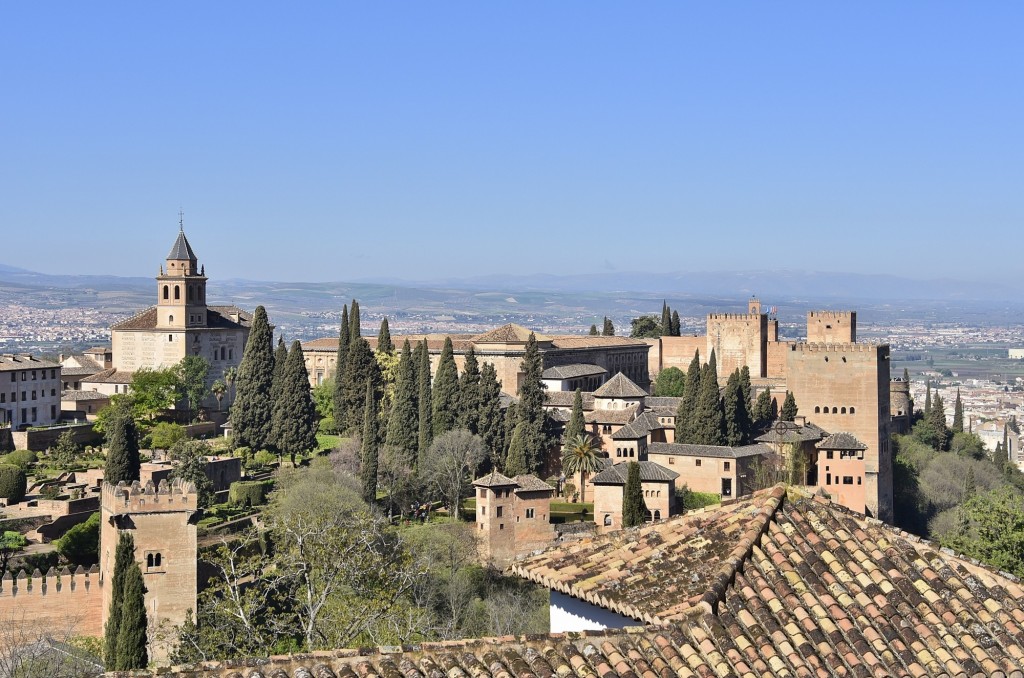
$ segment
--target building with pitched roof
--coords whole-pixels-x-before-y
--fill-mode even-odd
[[[208,305],[206,291],[208,279],[181,227],[164,264],[156,277],[157,304],[111,327],[112,353],[111,368],[116,372],[103,376],[104,384],[119,374],[126,375],[129,383],[131,373],[140,369],[163,369],[177,364],[187,355],[203,356],[209,364],[207,387],[222,378],[225,370],[239,365],[250,328],[251,314],[233,305]],[[86,379],[81,390],[92,390]],[[216,404],[212,396],[208,396],[208,405]]]
[[[42,426],[58,423],[60,416],[61,364],[39,358],[30,354],[1,354],[0,359],[0,426],[9,426],[15,430],[32,426]]]
[[[494,470],[488,475],[474,481],[476,504],[476,524],[482,557],[493,564],[506,567],[516,556],[547,548],[555,537],[549,514],[551,498],[555,489],[532,474],[524,474],[510,478]]]
[[[629,462],[621,462],[608,466],[594,476],[591,481],[594,487],[594,514],[598,532],[604,532],[622,529],[622,507],[625,487],[628,475]],[[638,461],[641,485],[649,521],[661,520],[674,514],[676,510],[676,500],[675,483],[680,474],[651,461]]]

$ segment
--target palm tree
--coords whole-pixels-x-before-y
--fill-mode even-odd
[[[234,399],[234,386],[237,376],[237,368],[233,366],[224,369],[224,381],[230,392],[230,402],[233,403]]]
[[[587,474],[600,470],[602,466],[600,451],[593,437],[586,432],[567,440],[563,448],[562,465],[563,473],[567,476],[579,473],[580,479],[579,488],[581,501],[586,502],[585,491]]]
[[[227,389],[227,387],[224,382],[220,380],[216,380],[211,387],[211,391],[218,401],[218,411],[221,411],[221,403]]]

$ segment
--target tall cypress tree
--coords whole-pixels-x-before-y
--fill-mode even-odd
[[[354,298],[351,303],[350,322],[350,342],[361,336],[360,308],[358,303]]]
[[[446,336],[432,385],[432,430],[434,439],[454,428],[459,404],[459,389],[458,374],[454,359],[452,343],[450,337]]]
[[[125,572],[121,591],[122,603],[121,615],[116,645],[116,671],[126,671],[145,669],[148,663],[147,640],[147,617],[144,596],[146,590],[139,565],[133,558]]]
[[[931,387],[930,380],[926,380],[926,397],[924,413],[926,417],[930,414],[932,407]]]
[[[681,336],[681,330],[680,319],[677,311],[673,310],[671,316],[671,336]]]
[[[671,325],[671,313],[666,301],[663,300],[663,306],[661,316],[661,336],[672,336]]]
[[[483,439],[493,466],[497,467],[501,465],[505,448],[505,414],[501,407],[501,386],[497,379],[496,369],[492,363],[484,363],[481,369],[480,380],[481,404],[479,413],[478,426],[479,434]]]
[[[564,440],[572,440],[581,435],[585,432],[585,419],[583,410],[581,389],[577,388],[574,394],[573,405],[569,421],[565,427]]]
[[[104,632],[104,658],[106,667],[108,671],[118,670],[118,639],[120,632],[124,599],[124,583],[127,571],[130,566],[134,562],[134,554],[135,548],[133,535],[129,532],[120,532],[116,548],[113,572],[110,583],[111,589],[111,600]]]
[[[414,468],[418,443],[418,409],[416,405],[417,386],[409,341],[405,339],[399,359],[397,380],[395,386],[395,397],[388,423],[385,442],[389,446],[403,450],[411,468]]]
[[[316,411],[309,385],[309,379],[300,342],[295,340],[288,352],[273,413],[273,424],[277,437],[276,441],[279,451],[289,455],[294,466],[297,454],[307,452],[316,448]]]
[[[958,387],[954,406],[954,414],[952,426],[952,431],[955,433],[963,433],[964,429],[963,424],[963,418],[964,414],[963,409],[963,405],[959,388]]]
[[[691,443],[694,434],[692,425],[694,411],[696,410],[697,402],[701,389],[701,367],[699,357],[699,351],[695,351],[694,356],[689,365],[686,377],[684,392],[677,409],[675,423],[675,443]]]
[[[701,389],[693,415],[692,423],[693,431],[692,443],[704,445],[721,445],[725,444],[724,433],[724,410],[718,387],[717,376],[714,363],[710,361],[701,368]]]
[[[375,391],[372,384],[367,383],[366,387],[364,408],[360,473],[362,496],[365,502],[371,505],[375,502],[377,489],[378,453],[378,422]]]
[[[749,411],[752,405],[752,389],[749,366],[745,365],[740,369],[739,377],[742,394],[747,410]]]
[[[128,483],[139,480],[141,461],[139,451],[138,431],[130,406],[125,403],[118,403],[114,406],[113,415],[107,423],[106,437],[107,453],[103,480],[115,485],[122,481]]]
[[[425,458],[433,439],[431,377],[429,352],[426,338],[421,344],[418,374],[418,408],[419,412],[418,421],[418,446],[417,461]]]
[[[351,342],[343,381],[344,419],[337,420],[338,430],[356,432],[361,431],[365,390],[368,383],[372,385],[376,392],[380,388],[381,378],[379,366],[367,341],[360,337],[355,337]]]
[[[350,325],[348,313],[348,306],[344,304],[340,324],[338,348],[336,358],[333,391],[333,412],[336,424],[344,419],[344,399],[343,384],[350,339]]]
[[[794,394],[787,390],[787,391],[780,414],[781,421],[794,422],[798,412],[798,408],[796,403]]]
[[[544,400],[544,387],[542,382],[543,362],[536,340],[535,334],[531,332],[527,342],[521,367],[523,374],[523,379],[519,389],[518,422],[522,426],[521,437],[526,451],[527,467],[530,473],[535,473],[540,469],[547,446],[546,429],[546,414],[543,408]]]
[[[605,315],[603,323],[602,336],[614,336],[614,326],[611,320]]]
[[[466,352],[463,372],[458,381],[458,403],[455,424],[457,428],[468,430],[474,434],[479,434],[480,411],[482,407],[481,374],[478,362],[472,344]]]
[[[394,351],[394,345],[391,339],[388,320],[386,315],[382,320],[378,336],[377,349],[375,350],[379,353],[392,354]]]
[[[288,351],[281,336],[274,353],[274,368],[271,387],[272,417],[272,424],[269,445],[280,452],[281,448],[279,444],[280,432],[278,428],[277,409],[281,396],[281,392],[285,379],[285,373],[288,355]]]
[[[525,426],[521,421],[515,425],[512,433],[508,451],[502,472],[509,477],[529,473],[530,469],[528,457],[528,453],[525,440],[527,436],[524,432]]]
[[[766,388],[759,393],[753,407],[753,428],[756,430],[764,430],[773,420],[772,412],[773,408],[772,405],[773,400],[769,388]]]
[[[628,462],[627,479],[623,489],[622,510],[622,526],[626,528],[641,525],[646,521],[647,511],[643,496],[639,462]]]
[[[742,382],[739,369],[730,374],[725,391],[724,402],[725,434],[726,445],[735,447],[745,444],[750,430],[749,412],[743,394]]]
[[[255,450],[265,449],[271,441],[272,429],[272,403],[271,394],[274,366],[272,333],[264,306],[256,306],[249,334],[236,379],[236,397],[231,409],[231,419],[235,444]]]

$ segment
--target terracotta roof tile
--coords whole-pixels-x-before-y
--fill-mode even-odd
[[[618,372],[604,384],[594,391],[594,396],[600,398],[644,398],[648,396],[647,392],[641,388],[622,373]]]

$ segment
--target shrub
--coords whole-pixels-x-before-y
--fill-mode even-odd
[[[29,450],[16,450],[4,456],[2,463],[16,466],[24,470],[37,460],[37,454]]]
[[[24,498],[27,487],[27,479],[24,470],[16,466],[4,464],[0,464],[0,498],[6,498],[9,504],[13,504],[21,502]]]
[[[249,461],[252,455],[252,450],[248,447],[245,446],[234,449],[233,455],[237,457],[241,457],[243,461],[243,465],[248,464]]]
[[[261,468],[265,467],[276,461],[277,457],[267,450],[258,450],[253,457],[253,462],[256,468]]]
[[[272,481],[238,481],[231,484],[229,491],[229,503],[236,506],[245,507],[249,507],[261,505],[266,502],[266,498],[272,486]]]
[[[150,434],[150,444],[152,448],[157,449],[167,450],[171,448],[179,441],[186,437],[185,428],[179,424],[167,422],[160,422],[154,426]]]
[[[100,517],[100,512],[95,512],[85,522],[72,527],[61,537],[55,541],[56,551],[71,564],[89,566],[98,562]]]
[[[336,422],[333,416],[326,416],[319,420],[317,427],[317,431],[323,434],[334,435],[338,433]]]

